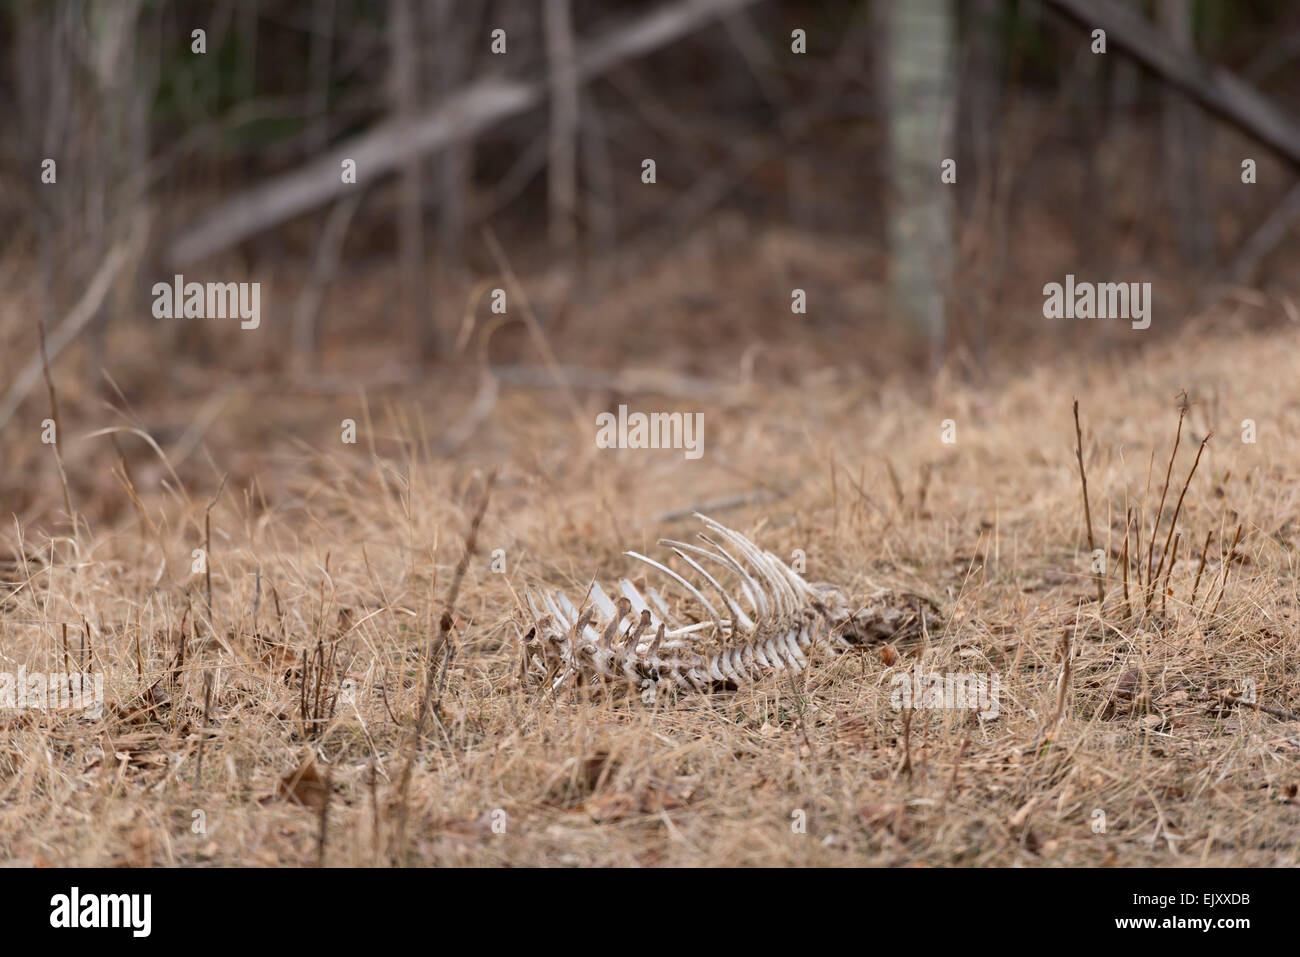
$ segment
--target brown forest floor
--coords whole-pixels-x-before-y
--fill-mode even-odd
[[[880,290],[837,274],[835,256],[767,234],[738,256],[694,248],[595,308],[550,309],[546,326],[560,360],[610,377],[569,392],[551,387],[521,326],[497,330],[487,351],[497,364],[536,363],[538,384],[507,383],[485,420],[471,416],[486,309],[456,363],[425,379],[386,341],[326,349],[323,375],[293,375],[274,349],[231,330],[205,330],[207,355],[163,362],[151,326],[113,330],[119,397],[72,373],[85,358],[72,351],[57,364],[69,497],[81,518],[73,531],[51,450],[37,440],[45,399],[36,395],[5,431],[0,540],[0,670],[62,670],[64,625],[73,659],[89,626],[93,669],[108,676],[105,717],[0,711],[0,859],[14,864],[306,864],[318,860],[322,796],[329,794],[323,856],[331,864],[1300,864],[1300,719],[1300,664],[1295,553],[1300,541],[1300,383],[1295,375],[1294,306],[1260,298],[1134,348],[1122,329],[1081,325],[976,372],[960,357],[927,386],[890,364],[891,343],[851,331]],[[693,520],[664,516],[702,505],[779,555],[804,550],[810,576],[861,594],[878,585],[916,590],[938,602],[942,625],[915,645],[819,659],[808,675],[731,694],[646,703],[612,688],[553,699],[518,678],[521,587],[540,583],[579,594],[593,575],[640,574],[621,551],[694,534]],[[1177,559],[1150,615],[1125,614],[1119,573],[1126,509],[1143,510],[1146,549],[1185,390],[1190,401],[1154,555],[1202,438],[1214,431],[1180,508]],[[599,451],[593,444],[595,413],[623,402],[643,411],[704,411],[704,457],[688,462],[679,451]],[[888,703],[892,675],[913,669],[999,674],[1001,711],[991,720],[952,710],[916,711],[904,747],[904,716]],[[455,653],[445,672],[429,652],[489,469],[499,473],[450,624]],[[1071,398],[1080,399],[1094,532],[1112,567],[1105,607],[1095,601],[1074,450]],[[794,272],[821,269],[840,302],[820,305],[793,336],[783,266],[803,256]],[[765,290],[785,318],[763,322],[721,288]],[[417,743],[412,734],[430,672],[441,702]],[[0,323],[11,345],[29,349],[19,300]],[[190,566],[210,516],[211,588]],[[329,721],[303,721],[317,694],[337,699]],[[357,312],[383,310],[383,295],[357,283]],[[1071,359],[1079,336],[1123,344]],[[1189,602],[1206,533],[1213,532],[1195,606]],[[339,442],[342,418],[357,420],[358,444]],[[716,503],[758,491],[767,500],[735,508]],[[1225,701],[1254,687],[1260,709]],[[655,385],[629,379],[627,370],[658,370]],[[1242,442],[1243,419],[1255,421],[1258,442]],[[945,419],[955,424],[956,443],[940,441]]]
[[[75,659],[88,622],[95,670],[108,676],[104,719],[23,711],[0,714],[0,859],[21,865],[268,865],[317,861],[321,797],[329,790],[326,863],[504,863],[1061,865],[1300,864],[1300,721],[1224,701],[1252,686],[1268,710],[1300,708],[1296,565],[1300,412],[1294,329],[1278,307],[1279,329],[1255,331],[1229,318],[1110,359],[1021,361],[976,387],[945,370],[929,391],[846,364],[746,362],[743,349],[662,363],[699,378],[673,378],[666,395],[637,387],[577,390],[578,421],[561,390],[510,386],[464,444],[448,443],[474,391],[474,373],[361,395],[346,385],[295,394],[303,381],[255,371],[194,390],[200,367],[162,373],[191,383],[186,399],[166,403],[163,380],[139,389],[140,408],[113,414],[72,378],[61,378],[70,493],[83,518],[72,534],[50,450],[29,436],[45,410],[35,399],[5,438],[5,507],[0,539],[0,670],[61,670],[63,624]],[[759,488],[771,501],[718,513],[779,555],[805,550],[809,575],[863,593],[876,584],[915,590],[939,602],[942,626],[917,645],[821,659],[801,681],[648,705],[615,689],[553,699],[520,681],[517,594],[528,583],[581,591],[590,577],[638,573],[620,551],[694,533],[691,522],[662,515]],[[1147,543],[1185,390],[1191,400],[1155,554],[1201,438],[1214,430],[1179,515],[1179,557],[1151,616],[1126,615],[1116,570],[1100,615],[1089,571],[1069,400],[1080,398],[1094,530],[1118,571],[1126,509],[1147,504]],[[705,456],[691,463],[678,451],[599,451],[593,445],[594,413],[621,400],[644,410],[705,410]],[[1001,713],[984,721],[963,711],[917,710],[909,727],[911,774],[905,774],[904,716],[888,704],[892,674],[912,670],[997,672]],[[489,468],[500,472],[451,623],[455,647],[436,716],[411,744],[443,603]],[[111,475],[118,453],[95,429],[134,423],[156,435],[178,473],[130,432],[117,434],[129,481]],[[190,562],[222,475],[230,476],[211,511],[212,609]],[[332,719],[313,727],[302,720],[304,697],[338,695]],[[1214,532],[1196,606],[1188,602],[1206,532]],[[1243,532],[1215,613],[1227,551],[1238,524]],[[323,678],[308,656],[319,640],[332,658]],[[341,417],[356,417],[359,442],[339,443]],[[1069,636],[1072,666],[1061,690],[1063,637]],[[939,441],[943,419],[956,423],[956,444]],[[1255,419],[1258,442],[1242,442],[1242,420]],[[489,571],[492,550],[501,549],[507,573]],[[634,366],[634,349],[602,368]],[[174,658],[185,621],[185,662]],[[209,416],[199,439],[185,429]]]

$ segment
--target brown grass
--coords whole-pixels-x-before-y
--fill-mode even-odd
[[[66,655],[107,676],[103,719],[27,710],[0,712],[0,859],[19,864],[890,864],[1300,864],[1298,678],[1295,546],[1299,537],[1300,390],[1289,336],[1201,335],[1154,345],[1128,361],[1006,369],[1002,382],[977,388],[941,375],[929,400],[898,384],[807,364],[794,382],[747,381],[730,362],[710,377],[721,388],[706,399],[621,395],[633,409],[705,411],[705,453],[596,450],[594,416],[611,397],[590,389],[578,395],[591,429],[576,425],[569,397],[548,389],[507,388],[462,455],[442,458],[431,441],[463,410],[432,385],[377,398],[342,392],[305,411],[234,397],[248,445],[214,434],[179,472],[125,432],[113,479],[92,475],[104,417],[72,382],[57,395],[72,441],[64,459],[80,523],[55,516],[64,495],[50,451],[11,431],[6,439],[25,498],[45,505],[0,531],[0,670],[61,670]],[[809,576],[862,594],[879,585],[918,591],[939,603],[942,626],[914,645],[819,659],[810,673],[730,694],[644,701],[617,688],[579,690],[556,699],[520,680],[521,586],[538,583],[580,594],[594,575],[640,574],[622,550],[654,551],[654,539],[694,534],[691,520],[657,518],[721,500],[721,517],[779,555],[806,552]],[[891,676],[915,669],[997,673],[1002,684],[998,717],[890,705]],[[1078,396],[1095,545],[1111,557],[1099,608],[1082,512],[1071,397]],[[446,600],[492,469],[499,474],[453,609]],[[1149,457],[1166,455],[1178,424],[1184,440],[1163,486],[1146,489]],[[1164,513],[1209,431],[1210,441],[1174,515]],[[357,420],[357,445],[338,441],[342,417]],[[192,551],[208,542],[208,570],[192,574]],[[1243,418],[1258,423],[1258,444],[1240,442]],[[957,422],[957,444],[939,441],[946,418]],[[1180,424],[1177,397],[1186,388],[1191,409]],[[490,571],[498,548],[507,571]]]

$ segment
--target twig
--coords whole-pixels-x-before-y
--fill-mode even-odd
[[[912,771],[910,729],[914,708],[908,707],[903,710],[903,743],[904,757],[898,772],[911,777]]]
[[[1081,428],[1079,420],[1079,404],[1077,398],[1073,402],[1073,411],[1076,430],[1076,453],[1081,481],[1087,534],[1090,558],[1096,551],[1094,539],[1088,494],[1086,474],[1082,452],[1082,443]],[[1096,574],[1096,580],[1099,608],[1104,602],[1105,573],[1103,564],[1102,571]]]
[[[261,571],[260,567],[255,570],[255,589],[252,618],[253,632],[257,635],[258,616],[260,607],[261,593]]]
[[[1237,706],[1244,705],[1287,721],[1300,721],[1300,714],[1284,708],[1270,705],[1256,701],[1252,701],[1230,694],[1223,694],[1223,701]]]
[[[1213,533],[1213,529],[1207,531],[1207,534],[1201,554],[1197,572],[1189,603],[1189,607],[1194,608],[1199,585],[1205,565],[1205,559],[1209,544]]]
[[[1167,605],[1166,599],[1169,592],[1169,580],[1174,564],[1176,563],[1178,550],[1181,539],[1181,531],[1175,535],[1169,566],[1165,570],[1165,578],[1163,587],[1161,589],[1161,614],[1164,615]]]
[[[906,497],[900,481],[892,463],[887,457],[885,462],[889,479],[895,493],[897,504],[900,509],[904,506]]]
[[[58,409],[56,392],[49,369],[44,322],[38,322],[41,365],[49,396],[51,408],[51,415],[55,428],[54,452],[69,520],[72,524],[75,539],[77,530],[77,519],[72,508],[69,486],[62,458],[62,426]]]
[[[796,681],[795,674],[792,670],[788,676],[793,698],[798,707],[797,712],[801,737],[809,752],[811,762],[815,765],[817,757],[815,750],[807,732],[804,712],[805,708],[805,701],[800,695]],[[804,672],[806,682],[808,673]]]
[[[211,510],[221,495],[227,480],[228,472],[222,476],[218,490],[208,504],[205,511],[205,527],[204,558],[206,597],[209,628],[215,630],[212,621],[212,588],[211,579],[212,555],[210,541],[210,516]]]
[[[447,637],[453,623],[455,606],[461,582],[467,570],[471,558],[476,549],[478,531],[487,509],[497,474],[494,469],[489,475],[476,513],[472,521],[466,540],[464,552],[455,572],[443,613],[440,619],[437,640],[429,653],[424,694],[408,746],[409,751],[398,788],[399,796],[399,808],[396,832],[396,843],[398,847],[402,846],[409,811],[408,794],[413,767],[415,747],[421,736],[430,706],[434,685],[433,669],[437,651],[447,643]],[[448,659],[451,652],[450,646],[447,653]]]
[[[1072,654],[1071,639],[1071,630],[1066,628],[1061,639],[1062,667],[1058,680],[1056,711],[1052,723],[1053,728],[1057,727],[1064,716],[1065,704],[1071,678],[1071,658]]]
[[[1242,528],[1240,523],[1236,530],[1233,541],[1230,547],[1227,558],[1224,563],[1222,580],[1220,590],[1214,606],[1209,616],[1212,618],[1217,614],[1217,610],[1222,600],[1225,591],[1231,565],[1235,555],[1235,550],[1239,540]]]
[[[369,769],[368,784],[371,805],[372,833],[372,851],[377,861],[379,855],[380,841],[380,825],[377,789],[377,782],[376,761],[372,753]]]
[[[1155,579],[1158,579],[1163,566],[1178,519],[1186,492],[1194,475],[1205,447],[1214,432],[1209,432],[1199,446],[1196,458],[1181,491],[1171,522],[1170,529],[1163,547],[1160,563],[1157,567]],[[1149,605],[1150,589],[1147,596]],[[1154,587],[1154,580],[1149,584]],[[1153,537],[1156,531],[1153,526]]]
[[[430,650],[429,671],[427,676],[425,697],[420,710],[416,728],[417,737],[422,731],[432,689],[433,661],[437,651],[446,643],[454,620],[455,608],[460,587],[472,556],[476,552],[478,532],[485,514],[498,473],[494,469],[489,475],[476,513],[471,523],[461,559],[455,571],[444,609],[439,621],[439,630],[436,643]],[[447,663],[444,658],[444,672]]]
[[[197,757],[196,776],[196,789],[201,787],[204,750],[210,719],[210,711],[212,684],[212,675],[210,670],[204,672],[204,714],[203,727],[200,733]]]
[[[692,516],[698,513],[712,514],[723,511],[752,505],[765,504],[785,497],[792,493],[798,486],[781,489],[762,488],[751,491],[709,500],[690,506],[661,513],[653,519],[655,523],[665,523],[678,521]]]
[[[1129,586],[1128,576],[1129,566],[1129,543],[1132,520],[1131,508],[1126,511],[1126,525],[1123,546],[1122,566],[1123,582],[1123,599],[1126,618],[1131,617]]]
[[[1179,407],[1179,416],[1175,442],[1171,452],[1156,518],[1153,524],[1153,533],[1148,547],[1147,576],[1149,582],[1152,578],[1152,569],[1154,561],[1154,549],[1155,533],[1158,528],[1162,515],[1174,463],[1181,438],[1181,430],[1188,406],[1184,404]]]
[[[960,765],[969,743],[970,737],[969,733],[963,737],[954,761],[953,769],[951,774],[945,799],[950,799],[957,787]]]
[[[332,765],[327,765],[324,786],[325,790],[321,802],[319,813],[317,844],[316,866],[320,868],[324,866],[327,838],[327,825],[329,805],[332,794]]]

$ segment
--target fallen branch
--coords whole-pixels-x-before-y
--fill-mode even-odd
[[[1087,29],[1101,28],[1106,31],[1108,41],[1123,50],[1212,113],[1226,120],[1277,152],[1296,166],[1300,167],[1300,127],[1292,117],[1235,75],[1180,49],[1143,18],[1115,0],[1049,0],[1050,5]]]
[[[292,171],[275,177],[228,200],[170,244],[169,265],[176,269],[212,254],[331,200],[348,188],[339,175],[345,158],[355,161],[359,175],[371,179],[391,171],[410,158],[434,152],[470,137],[541,102],[549,85],[545,75],[526,80],[489,77],[467,86],[409,124],[390,119]],[[656,49],[711,20],[745,6],[755,0],[681,0],[635,20],[581,47],[573,70],[579,85],[624,61]]]
[[[584,391],[612,391],[626,395],[647,394],[731,404],[742,400],[742,387],[654,368],[631,368],[611,372],[588,367],[560,365],[554,369],[536,365],[510,364],[490,366],[491,375],[503,386],[521,389],[570,389]],[[281,374],[252,376],[229,388],[233,391],[245,391],[255,394],[293,395],[325,395],[354,394],[361,388],[368,390],[419,388],[424,382],[418,367],[392,364],[368,375],[362,376],[324,374],[287,376]],[[563,379],[562,383],[556,380],[556,368]]]
[[[797,485],[783,489],[764,488],[745,493],[707,500],[684,508],[667,511],[655,517],[654,523],[665,523],[679,521],[693,516],[699,513],[713,514],[736,508],[768,503],[785,497],[795,490]]]
[[[0,404],[0,430],[4,427],[30,391],[41,378],[46,362],[52,360],[74,339],[96,314],[107,295],[116,276],[143,238],[145,228],[141,219],[128,240],[116,246],[107,253],[79,300],[64,317],[49,337],[44,350],[39,349],[16,376]]]
[[[1284,721],[1300,721],[1300,715],[1287,709],[1266,704],[1261,702],[1248,700],[1231,694],[1226,694],[1222,696],[1224,702],[1234,705],[1251,707]]]
[[[728,395],[740,391],[711,380],[658,369],[626,369],[613,372],[585,367],[561,365],[557,368],[564,381],[563,388],[596,391],[611,391],[623,394],[654,394],[678,398],[715,401],[724,401]],[[555,370],[543,367],[524,365],[492,366],[492,373],[502,384],[519,388],[556,388]]]

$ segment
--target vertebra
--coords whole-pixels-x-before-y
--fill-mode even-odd
[[[676,615],[654,586],[643,593],[628,579],[620,581],[618,599],[612,599],[598,582],[593,582],[586,602],[578,609],[563,592],[526,591],[533,626],[524,637],[526,671],[558,688],[571,680],[625,680],[640,688],[663,684],[687,691],[733,689],[782,671],[802,672],[818,649],[842,650],[917,633],[924,624],[928,600],[881,589],[856,606],[834,585],[808,582],[775,555],[762,549],[741,534],[697,513],[706,528],[699,536],[706,546],[661,539],[688,568],[685,575],[637,552],[626,552],[686,590],[686,602]]]

